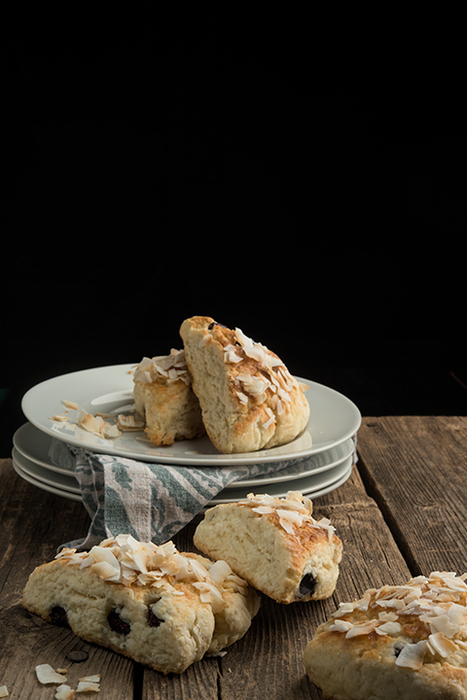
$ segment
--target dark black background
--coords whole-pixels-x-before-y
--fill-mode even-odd
[[[2,456],[9,456],[12,431],[24,421],[19,402],[26,389],[51,376],[90,367],[131,362],[181,346],[178,331],[184,317],[207,314],[227,325],[237,326],[281,355],[293,373],[327,384],[349,395],[366,415],[393,413],[465,413],[464,295],[466,210],[466,144],[462,45],[442,29],[398,21],[388,28],[388,17],[371,17],[369,30],[356,18],[305,16],[295,9],[257,17],[238,5],[163,6],[141,3],[133,14],[54,18],[59,27],[42,16],[40,25],[6,24],[3,29],[4,83],[2,154],[2,323],[0,388],[9,389],[1,410]]]

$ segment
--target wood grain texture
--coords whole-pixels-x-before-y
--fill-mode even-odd
[[[467,570],[467,524],[465,516],[467,489],[467,417],[408,416],[400,417],[365,418],[359,433],[360,472],[369,492],[375,498],[413,574],[428,573],[433,570],[453,570],[460,574]]]
[[[412,416],[364,418],[358,437],[359,460],[348,481],[340,488],[314,500],[314,517],[329,516],[345,546],[335,594],[328,600],[282,606],[263,596],[261,608],[246,635],[227,650],[226,656],[203,659],[180,676],[159,674],[105,649],[83,642],[66,630],[57,628],[26,612],[19,603],[29,573],[38,564],[51,559],[60,543],[86,535],[89,519],[82,505],[39,490],[21,479],[12,469],[11,460],[0,460],[0,519],[3,535],[0,541],[0,685],[7,684],[12,697],[53,698],[52,688],[44,688],[35,680],[34,665],[45,662],[70,669],[70,683],[86,673],[101,672],[103,679],[100,698],[128,698],[132,700],[235,700],[265,697],[269,700],[320,700],[322,696],[306,677],[302,661],[304,648],[320,624],[343,602],[360,597],[367,588],[405,581],[412,574],[427,573],[438,568],[464,572],[467,559],[466,489],[467,477],[467,417]],[[194,550],[192,539],[195,525],[190,524],[173,539],[180,552]],[[90,654],[87,662],[70,664],[65,657],[71,649],[84,649]]]

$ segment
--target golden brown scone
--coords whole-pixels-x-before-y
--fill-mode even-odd
[[[145,357],[137,367],[134,376],[134,395],[136,411],[145,418],[146,424],[145,431],[152,443],[158,446],[173,444],[175,440],[192,439],[200,436],[205,433],[201,412],[198,400],[191,388],[191,377],[186,366],[184,350],[172,350],[170,355],[151,358]]]
[[[184,320],[179,332],[184,342],[186,360],[193,382],[193,389],[200,402],[205,428],[213,444],[221,453],[236,453],[249,452],[284,444],[290,442],[302,432],[307,425],[310,411],[303,389],[287,369],[279,357],[262,345],[245,336],[240,329],[231,330],[215,322],[212,318],[199,316]]]
[[[330,620],[320,626],[304,651],[304,665],[309,678],[322,690],[324,697],[341,700],[467,700],[467,587],[462,577],[457,577],[454,573],[434,572],[427,577],[419,576],[400,586],[387,585],[379,589],[369,589],[360,600],[342,604]]]
[[[23,594],[23,607],[54,624],[69,626],[76,635],[88,641],[102,645],[164,673],[180,673],[207,653],[216,652],[241,638],[246,632],[259,608],[259,596],[223,562],[214,563],[196,555],[179,553],[172,542],[159,546],[139,542],[129,535],[120,535],[104,541],[87,552],[66,549],[53,561],[39,566],[31,573]]]
[[[225,560],[235,572],[254,587],[280,603],[288,603],[329,598],[334,591],[339,572],[339,565],[342,555],[342,542],[334,533],[334,528],[328,519],[315,520],[312,516],[312,501],[298,492],[289,492],[286,498],[277,498],[267,495],[249,495],[247,499],[236,503],[220,504],[206,511],[204,518],[197,526],[194,536],[194,545],[210,558]]]

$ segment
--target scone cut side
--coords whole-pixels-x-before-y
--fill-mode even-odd
[[[302,386],[290,373],[280,358],[266,347],[248,337],[239,329],[230,329],[215,322],[211,317],[198,316],[185,320],[181,325],[180,334],[184,344],[186,359],[193,383],[193,389],[200,403],[206,432],[217,449],[223,453],[251,452],[288,443],[297,437],[305,428],[308,422],[310,411]]]
[[[152,357],[144,357],[136,367],[133,375],[135,407],[137,412],[145,419],[145,431],[152,443],[157,446],[173,444],[176,440],[192,439],[202,436],[205,432],[199,402],[192,389],[191,378],[186,363],[184,350],[172,349],[169,355]]]
[[[179,553],[172,542],[157,546],[152,543],[140,543],[132,535],[121,535],[104,541],[87,552],[65,549],[52,561],[37,567],[31,574],[24,590],[22,604],[29,611],[52,623],[68,626],[78,637],[111,649],[163,673],[181,673],[207,653],[217,652],[241,638],[246,632],[259,608],[260,598],[248,584],[234,573],[225,562],[212,562],[195,554]]]
[[[315,520],[312,515],[312,501],[298,492],[289,491],[285,498],[278,498],[265,494],[249,494],[247,499],[234,503],[216,505],[207,511],[195,531],[193,540],[196,547],[211,559],[227,561],[233,571],[255,588],[276,601],[284,604],[329,598],[334,593],[339,573],[339,566],[342,556],[342,543],[328,518]]]
[[[369,698],[417,700],[465,700],[467,696],[467,595],[466,574],[459,577],[453,572],[433,572],[428,576],[416,576],[403,585],[387,585],[377,589],[368,589],[358,601],[341,604],[332,617],[319,627],[304,651],[305,670],[314,684],[321,689],[325,698],[336,698],[342,700],[365,700]]]

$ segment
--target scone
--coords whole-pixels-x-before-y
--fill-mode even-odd
[[[368,590],[360,600],[342,604],[332,618],[320,626],[304,651],[304,661],[306,672],[315,685],[321,689],[325,698],[339,700],[465,700],[467,696],[467,587],[464,580],[467,576],[457,577],[454,573],[434,572],[429,577],[419,576],[400,586],[388,585],[381,588]]]
[[[302,387],[289,372],[279,357],[262,345],[251,340],[238,329],[232,330],[214,322],[212,318],[199,316],[187,319],[181,325],[180,332],[184,345],[187,364],[192,378],[193,390],[200,402],[206,432],[214,445],[221,453],[234,453],[249,452],[284,444],[296,438],[307,426],[310,409]]]
[[[146,424],[145,431],[152,443],[158,446],[173,444],[175,440],[192,439],[205,434],[199,402],[191,388],[191,378],[186,365],[184,351],[172,349],[170,355],[151,358],[145,357],[134,370],[134,395],[136,411],[145,418]]]
[[[317,521],[312,517],[312,502],[297,492],[288,492],[287,498],[275,498],[268,495],[249,495],[245,501],[217,505],[206,511],[204,518],[197,526],[194,536],[194,545],[211,559],[226,561],[234,571],[254,587],[280,603],[288,603],[328,598],[334,592],[339,572],[339,565],[342,555],[342,544],[329,520],[325,518]]]
[[[196,555],[179,553],[171,542],[160,546],[139,542],[129,535],[121,535],[104,541],[87,552],[79,553],[70,549],[63,550],[53,561],[38,567],[32,572],[24,591],[22,603],[26,609],[53,623],[69,626],[74,633],[85,640],[105,646],[163,673],[180,673],[206,653],[215,652],[233,643],[245,634],[259,608],[259,598],[254,590],[236,575],[225,562],[210,562]]]

